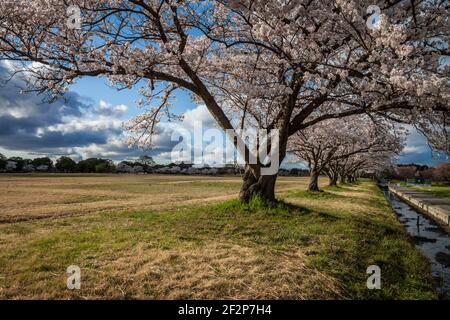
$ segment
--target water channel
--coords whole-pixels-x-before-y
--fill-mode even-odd
[[[391,206],[397,215],[400,221],[404,226],[406,230],[412,238],[417,248],[430,260],[432,272],[436,282],[436,289],[441,299],[450,299],[450,235],[429,217],[415,209],[387,190],[387,188],[382,189]]]

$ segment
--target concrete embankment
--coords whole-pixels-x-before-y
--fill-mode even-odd
[[[437,222],[445,226],[450,226],[450,200],[446,199],[438,198],[426,193],[410,189],[405,187],[390,184],[388,185],[389,191],[393,193],[409,204],[431,217]]]

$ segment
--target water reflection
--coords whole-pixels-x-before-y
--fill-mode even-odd
[[[413,239],[417,248],[431,261],[432,274],[437,278],[437,289],[441,298],[450,299],[450,236],[432,220],[401,200],[395,195],[384,189],[385,195],[399,219]]]

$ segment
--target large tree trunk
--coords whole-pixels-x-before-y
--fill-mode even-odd
[[[309,191],[319,191],[318,181],[319,175],[319,171],[314,167],[313,166],[310,170],[310,180],[308,188]]]
[[[269,203],[275,203],[275,187],[277,175],[269,175],[261,176],[257,177],[251,169],[247,167],[244,174],[243,179],[243,184],[240,191],[240,200],[245,203],[250,202],[253,197],[258,196]]]
[[[329,179],[329,186],[337,186],[337,182],[338,178],[337,174],[330,174]]]
[[[279,168],[276,169],[277,173],[273,175],[262,175],[259,169],[246,164],[243,180],[243,184],[240,191],[240,200],[245,203],[249,203],[253,197],[258,196],[268,203],[276,203],[275,192],[275,187]],[[277,150],[278,156],[278,165],[281,164],[286,155],[287,143],[289,137],[288,132],[289,133],[288,127],[291,113],[286,113],[280,121],[282,122],[279,128],[279,142]],[[271,155],[273,150],[274,152],[273,146],[268,151]]]

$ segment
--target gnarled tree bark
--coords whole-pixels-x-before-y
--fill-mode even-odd
[[[331,174],[329,177],[329,186],[337,186],[337,184],[338,176],[335,174]]]
[[[313,166],[310,170],[310,179],[308,187],[308,191],[319,191],[318,180],[320,172],[318,171],[316,167]]]
[[[247,203],[251,201],[251,199],[257,196],[270,203],[274,203],[276,201],[275,196],[275,187],[276,183],[277,175],[261,175],[255,172],[247,165],[243,177],[243,184],[241,188],[239,197],[242,202]]]

